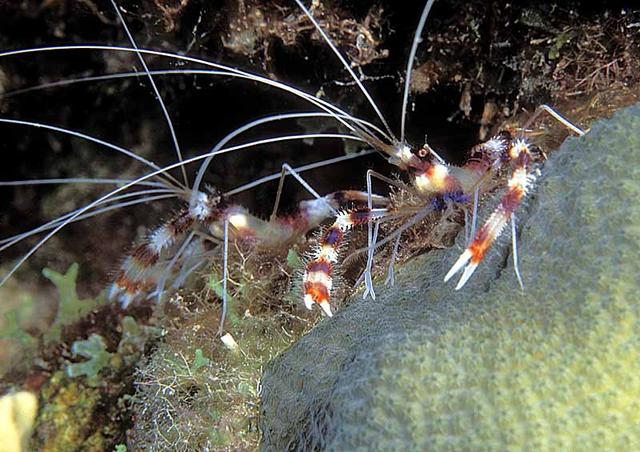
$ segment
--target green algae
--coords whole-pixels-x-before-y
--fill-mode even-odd
[[[42,274],[56,286],[59,294],[59,301],[57,313],[54,321],[44,336],[45,343],[49,344],[59,342],[61,337],[62,327],[82,318],[103,302],[102,294],[94,299],[81,300],[77,294],[76,284],[79,268],[78,264],[74,263],[68,268],[66,273],[63,274],[47,268],[43,269]]]
[[[266,316],[243,315],[230,329],[238,348],[227,348],[218,337],[219,310],[217,305],[201,305],[187,313],[177,326],[168,328],[162,342],[157,345],[150,356],[139,365],[133,407],[135,423],[131,433],[132,442],[151,450],[256,449],[259,438],[257,423],[259,395],[258,388],[263,366],[279,352],[291,344],[300,333],[293,331],[279,320]]]
[[[55,372],[40,391],[42,406],[36,422],[35,433],[32,439],[32,449],[37,450],[103,450],[113,443],[115,438],[123,436],[121,423],[126,419],[125,408],[130,397],[127,393],[130,389],[130,377],[127,376],[140,358],[149,339],[159,333],[156,328],[138,324],[131,316],[125,316],[120,323],[121,337],[116,349],[110,352],[104,338],[98,334],[92,334],[85,340],[76,340],[71,347],[71,352],[80,360],[76,362],[64,362],[64,371]]]
[[[93,334],[86,340],[82,340],[74,342],[71,349],[74,354],[88,359],[82,362],[66,364],[66,372],[69,377],[74,378],[85,376],[88,385],[93,387],[97,386],[101,383],[100,372],[106,367],[111,365],[113,354],[108,352],[103,338],[97,334]]]
[[[32,299],[26,295],[17,304],[17,306],[4,312],[0,332],[0,340],[12,340],[17,342],[23,347],[27,348],[33,345],[34,338],[24,330],[23,323],[29,316],[32,309]]]

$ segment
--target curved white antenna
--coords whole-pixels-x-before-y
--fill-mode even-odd
[[[13,180],[9,181],[0,181],[0,186],[27,186],[38,185],[61,184],[80,184],[103,185],[115,185],[122,184],[132,181],[129,179],[117,179],[95,178],[52,178],[48,179]],[[140,186],[165,187],[164,184],[157,182],[142,182]]]
[[[373,108],[389,134],[393,137],[395,142],[395,137],[392,131],[377,105],[358,77],[353,71],[347,61],[342,55],[335,45],[310,12],[303,4],[300,0],[294,0],[311,21],[316,29],[320,34],[343,65]]]
[[[373,154],[377,151],[371,150],[366,150],[357,153],[345,155],[312,163],[294,168],[297,173],[300,173],[318,168],[364,156]],[[225,193],[224,196],[230,196],[241,193],[271,181],[278,180],[281,176],[281,172],[278,172],[255,180],[249,183],[240,186]]]
[[[421,41],[421,36],[430,10],[435,0],[429,0],[423,10],[412,44],[409,56],[405,77],[405,83],[403,95],[401,118],[401,137],[400,139],[401,143],[405,143],[405,130],[407,106],[412,74],[413,66],[418,46]]]
[[[45,83],[0,94],[0,99],[45,89],[57,87],[63,87],[79,83],[94,81],[107,81],[115,79],[135,77],[140,77],[145,76],[138,72],[123,72],[119,73],[113,73],[104,75],[79,77]],[[342,118],[357,124],[358,128],[353,128],[354,133],[360,133],[363,138],[371,140],[371,145],[375,145],[374,141],[378,140],[373,131],[378,133],[390,142],[391,138],[377,126],[365,120],[346,114],[333,112],[326,109],[322,110],[327,111],[326,115],[335,119]],[[221,70],[183,69],[170,69],[166,70],[155,70],[149,71],[150,74],[157,75],[201,75],[224,76],[235,78],[251,79],[250,77]]]
[[[0,123],[28,126],[50,130],[73,136],[104,146],[121,153],[142,163],[154,169],[158,170],[161,168],[154,163],[138,155],[127,149],[83,133],[59,127],[37,122],[28,121],[5,118],[0,118]],[[181,184],[169,175],[165,175],[173,182],[180,186]]]
[[[250,129],[266,123],[277,121],[297,118],[298,119],[314,117],[334,117],[335,114],[316,112],[310,112],[308,113],[293,113],[272,115],[252,121],[236,129],[228,134],[217,143],[210,151],[211,155],[204,160],[199,169],[194,182],[192,190],[192,196],[190,202],[192,203],[196,201],[197,194],[207,169],[214,157],[216,152],[234,138]]]
[[[131,44],[135,50],[138,57],[150,82],[155,95],[159,103],[168,126],[179,162],[183,160],[181,151],[173,123],[169,115],[168,111],[160,93],[145,61],[143,55],[139,50],[137,45],[125,21],[115,0],[110,0]],[[188,180],[184,165],[181,169],[184,181],[184,188],[188,187]]]
[[[230,76],[248,79],[277,88],[295,95],[302,98],[329,113],[338,113],[342,116],[351,118],[352,116],[338,107],[324,100],[281,82],[217,63],[174,53],[147,49],[135,49],[117,46],[95,45],[65,45],[61,46],[48,46],[44,47],[23,49],[0,52],[0,58],[9,56],[13,56],[44,52],[83,50],[98,50],[128,52],[138,52],[148,55],[160,56],[182,61],[205,65],[205,66],[228,71]],[[342,124],[354,133],[358,133],[354,126],[337,115],[333,116]],[[387,134],[385,138],[390,138]]]

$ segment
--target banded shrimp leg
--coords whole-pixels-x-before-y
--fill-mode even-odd
[[[519,267],[518,260],[516,217],[515,212],[532,188],[535,178],[533,171],[534,157],[532,153],[532,146],[524,138],[520,137],[510,141],[505,160],[510,162],[513,168],[509,178],[507,191],[501,198],[498,204],[463,252],[444,277],[445,283],[461,270],[463,272],[455,288],[457,290],[461,289],[468,281],[509,222],[511,226],[512,245],[513,249],[512,255],[515,274],[522,291],[524,287]],[[524,126],[525,131],[544,111],[569,130],[579,136],[583,136],[586,132],[578,127],[547,105],[540,105]]]
[[[428,0],[423,9],[414,36],[408,58],[402,101],[400,135],[400,141],[396,138],[379,109],[356,75],[351,68],[351,66],[307,8],[302,4],[301,0],[295,0],[313,24],[316,29],[326,42],[363,93],[376,112],[391,136],[391,144],[376,148],[381,152],[388,155],[388,162],[404,170],[419,163],[418,158],[412,152],[410,147],[405,140],[405,131],[408,100],[412,74],[412,70],[417,50],[427,18],[435,0]],[[367,222],[368,234],[368,242],[367,265],[363,274],[365,284],[364,299],[369,295],[375,299],[375,294],[371,272],[376,239],[379,228],[379,221],[373,226],[373,215]],[[393,185],[397,185],[394,181],[377,173],[367,172],[367,190],[371,196],[371,176],[375,177]],[[399,243],[399,237],[398,244],[394,246],[393,256],[395,260]],[[387,280],[393,281],[392,270],[390,270]],[[368,208],[372,212],[371,198],[369,199]],[[425,142],[425,147],[430,148]]]
[[[223,333],[225,317],[228,304],[228,293],[227,289],[228,279],[228,250],[230,234],[230,224],[235,233],[234,235],[245,234],[250,237],[252,245],[257,245],[272,247],[293,241],[297,237],[302,237],[310,230],[318,226],[326,217],[339,215],[337,209],[345,207],[345,203],[363,202],[370,197],[361,192],[347,191],[333,193],[326,196],[320,196],[300,175],[295,169],[285,163],[282,167],[274,206],[269,221],[261,220],[250,215],[246,210],[236,206],[228,206],[221,215],[223,223],[222,231],[223,253],[222,311],[219,329],[219,334]],[[314,196],[313,200],[300,202],[298,215],[294,218],[287,218],[283,220],[277,217],[277,212],[284,180],[287,175],[291,175],[310,193]],[[386,198],[375,195],[376,204],[386,205]],[[319,303],[325,314],[331,316],[331,311],[328,305]],[[305,303],[308,309],[313,306],[309,303]]]

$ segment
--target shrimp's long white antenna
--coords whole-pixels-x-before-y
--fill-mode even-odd
[[[139,50],[137,45],[127,25],[115,0],[111,0],[111,2],[127,36],[131,44],[135,50],[137,56],[140,61],[149,80],[155,95],[161,107],[171,135],[176,153],[178,158],[178,162],[182,162],[183,158],[173,123],[160,93],[145,61],[143,55]],[[184,165],[181,169],[184,181],[184,189],[189,184]]]
[[[158,175],[187,164],[205,159],[214,153],[205,153],[165,167],[147,174],[108,193],[79,210],[43,238],[15,263],[8,273],[0,281],[1,287],[31,255],[59,231],[68,224],[84,213],[94,208],[95,206],[121,192],[143,181],[145,181]],[[319,138],[337,138],[348,139],[358,141],[365,141],[363,139],[349,135],[339,134],[301,134],[260,140],[219,150],[217,154],[225,153],[256,146],[278,142]]]
[[[136,77],[141,77],[145,76],[139,72],[121,72],[103,75],[93,76],[87,76],[68,79],[50,82],[11,91],[0,94],[0,99],[45,89],[59,87],[63,87],[79,83],[98,81],[107,81],[116,79]],[[149,74],[156,75],[201,75],[224,76],[235,78],[242,78],[252,80],[251,77],[222,70],[184,69],[170,69],[166,70],[151,70]],[[386,139],[390,140],[389,136],[377,126],[368,121],[346,114],[336,108],[336,112],[332,111],[320,114],[334,119],[339,118],[355,123],[362,128],[367,135],[374,137],[372,131],[376,132]]]
[[[373,108],[376,113],[390,135],[396,140],[394,135],[386,120],[375,102],[360,80],[351,68],[347,60],[342,55],[330,38],[310,12],[304,5],[301,0],[294,0],[311,21],[316,29],[343,65]]]
[[[259,119],[249,123],[235,130],[230,133],[217,143],[213,150],[219,149],[232,139],[249,129],[268,122],[289,119],[298,119],[312,117],[320,117],[341,118],[358,124],[367,135],[373,138],[372,129],[384,136],[386,135],[382,130],[375,125],[367,121],[348,115],[344,115],[332,112],[327,113],[317,112],[310,112],[308,113],[295,113],[274,115]],[[51,82],[37,86],[22,89],[0,95],[1,98],[48,88],[66,86],[76,83],[92,81],[100,81],[131,77],[138,77],[143,76],[137,72],[129,72],[127,73],[118,73],[99,76],[91,76],[61,81]],[[239,76],[236,74],[231,74],[227,71],[195,70],[183,69],[181,70],[160,70],[150,71],[150,73],[155,75],[186,74],[201,74],[210,75]],[[192,190],[193,196],[197,196],[200,187],[206,170],[212,159],[212,157],[203,162],[197,174]]]
[[[155,190],[147,190],[115,196],[99,204],[100,205],[121,200],[127,198],[143,196],[145,197],[131,201],[119,203],[115,203],[108,206],[82,215],[74,219],[73,222],[81,221],[109,211],[122,208],[133,205],[159,200],[178,197],[178,195],[172,191],[164,189],[157,189]],[[23,233],[0,240],[0,252],[31,236],[52,229],[76,213],[80,208],[59,217]],[[159,196],[148,196],[155,194]]]
[[[402,102],[401,125],[401,137],[400,139],[401,143],[405,143],[405,129],[408,100],[412,75],[413,66],[418,46],[421,41],[421,36],[430,10],[435,0],[429,0],[424,8],[418,24],[409,55],[405,77],[405,83]]]
[[[299,119],[313,117],[333,117],[333,114],[316,112],[308,113],[293,113],[272,115],[252,121],[236,129],[228,134],[217,143],[211,150],[212,155],[203,161],[199,169],[194,182],[192,193],[191,203],[195,202],[205,173],[207,169],[214,157],[216,152],[224,147],[231,140],[250,129],[266,123],[290,119]]]
[[[358,153],[350,154],[320,161],[294,168],[297,173],[300,173],[318,168],[364,156],[373,154],[377,151],[371,150],[366,150]],[[279,179],[281,176],[281,172],[278,172],[255,180],[249,183],[240,186],[225,193],[225,196],[231,196],[249,190],[265,183]]]
[[[135,77],[139,78],[147,75],[139,72],[130,71],[128,72],[116,72],[100,75],[75,77],[52,81],[35,85],[8,91],[0,94],[0,99],[4,98],[8,98],[36,91],[52,88],[69,86],[74,84],[98,81],[107,81]],[[232,77],[236,75],[226,70],[183,69],[156,69],[148,71],[150,75],[215,75]]]
[[[144,49],[133,49],[125,47],[98,45],[67,45],[65,46],[50,46],[38,48],[31,48],[0,52],[0,58],[4,57],[22,55],[43,52],[83,50],[98,50],[128,52],[138,52],[147,55],[151,55],[160,56],[182,61],[205,65],[205,66],[228,71],[230,76],[248,79],[280,89],[300,97],[326,111],[329,113],[333,113],[337,112],[351,119],[351,115],[326,101],[303,91],[281,82],[279,82],[231,67],[196,58],[183,55],[160,51]],[[358,131],[353,125],[346,121],[336,114],[334,118],[350,130],[358,134]],[[387,134],[385,138],[393,142]],[[367,137],[373,140],[376,137]]]
[[[0,181],[0,186],[30,186],[34,185],[65,184],[79,184],[102,185],[116,185],[131,182],[131,179],[118,179],[84,178],[51,178],[49,179],[15,180],[11,181]],[[158,182],[145,182],[138,184],[142,186],[159,187],[166,187],[166,185]]]
[[[5,118],[0,118],[0,123],[28,126],[37,128],[41,128],[77,137],[103,146],[124,154],[156,170],[160,170],[161,168],[153,162],[149,161],[127,149],[83,133],[59,127],[37,122],[20,120]],[[170,179],[173,183],[180,185],[174,178],[167,174],[166,177]]]

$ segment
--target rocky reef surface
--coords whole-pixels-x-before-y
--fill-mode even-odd
[[[382,449],[386,450],[519,447],[538,449],[628,449],[640,446],[640,260],[640,105],[635,105],[595,124],[585,138],[570,138],[545,163],[533,194],[519,215],[519,254],[526,291],[520,291],[511,262],[508,232],[462,291],[441,280],[462,249],[464,237],[459,237],[456,247],[420,256],[398,271],[395,287],[383,288],[380,280],[377,300],[363,300],[356,294],[350,305],[319,325],[269,365],[264,374],[261,419],[263,450],[321,449],[326,450]],[[487,201],[481,222],[496,202]]]

